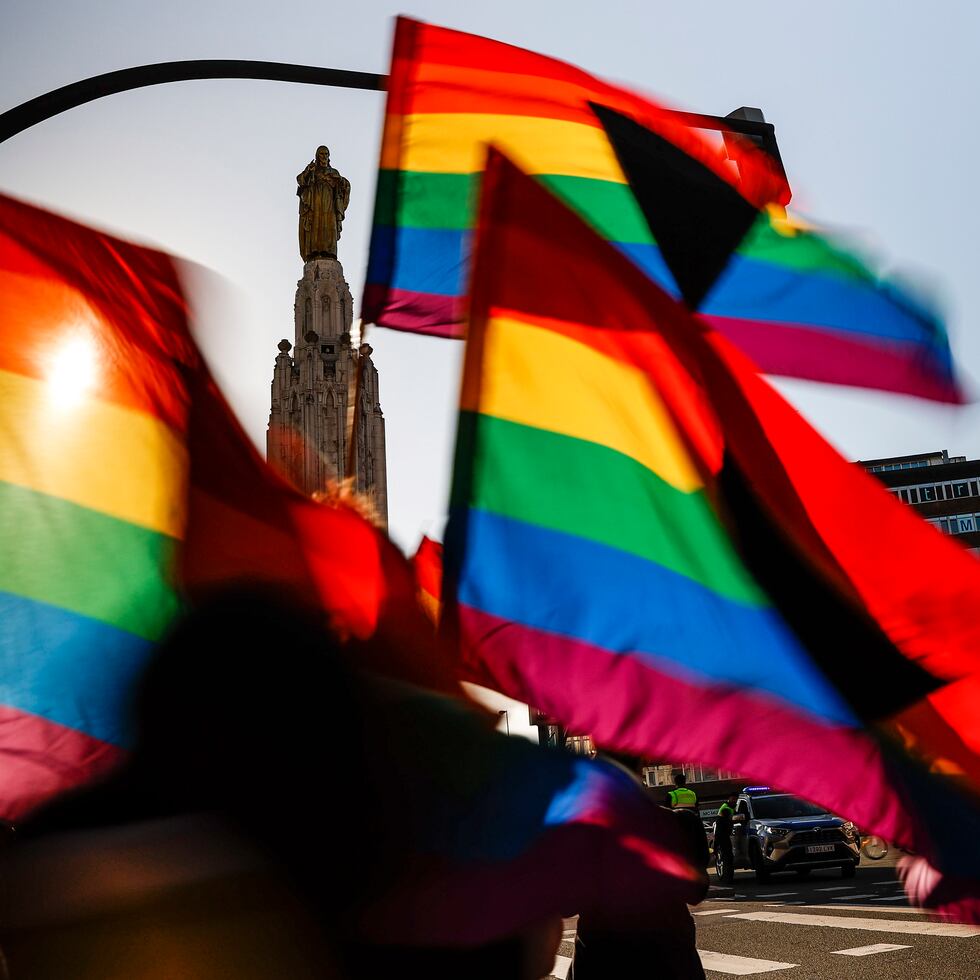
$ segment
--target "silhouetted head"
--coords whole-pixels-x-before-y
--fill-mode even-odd
[[[686,785],[686,775],[683,771],[678,771],[673,774],[673,781],[675,785],[681,787]]]

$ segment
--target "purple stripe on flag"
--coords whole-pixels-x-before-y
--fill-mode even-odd
[[[860,731],[821,723],[760,695],[692,678],[652,667],[648,656],[642,660],[555,634],[534,630],[461,605],[458,610],[465,649],[479,647],[480,676],[471,679],[526,702],[559,719],[571,730],[591,733],[597,742],[647,756],[661,753],[664,758],[691,759],[768,782],[821,804],[898,845],[927,854],[934,850],[922,826],[902,801],[875,740]]]
[[[22,710],[3,705],[0,709],[0,764],[3,770],[3,779],[0,783],[0,816],[9,820],[17,820],[34,807],[55,795],[108,773],[127,756],[123,750],[84,733]]]
[[[398,289],[375,283],[365,286],[362,314],[363,322],[398,330],[460,340],[464,336],[465,328],[463,321],[462,305],[464,297],[438,295]]]
[[[962,404],[967,400],[948,372],[939,365],[931,370],[923,362],[923,347],[918,344],[904,344],[883,339],[866,340],[834,330],[793,324],[702,315],[702,319],[729,339],[758,364],[767,373],[816,381],[898,392],[947,403]]]

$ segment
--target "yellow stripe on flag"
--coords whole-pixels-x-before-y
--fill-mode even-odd
[[[465,378],[461,408],[602,445],[631,457],[684,493],[704,486],[668,411],[650,379],[638,368],[613,359],[595,349],[559,333],[509,317],[493,317],[484,330],[480,378]]]
[[[402,126],[386,125],[385,132],[388,138],[382,148],[381,168],[434,173],[475,173],[483,170],[487,145],[493,143],[529,174],[567,175],[623,183],[627,182],[613,150],[601,128],[571,121],[497,114],[427,113],[403,117]]]
[[[144,413],[91,399],[69,406],[59,404],[50,383],[0,369],[0,480],[51,495],[173,537],[181,537],[184,529],[187,459],[185,446],[164,423]]]

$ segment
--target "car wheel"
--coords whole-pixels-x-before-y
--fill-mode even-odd
[[[796,876],[799,878],[804,878],[810,875],[812,868],[807,867],[796,869]]]
[[[757,880],[761,882],[769,881],[770,876],[770,871],[764,865],[761,850],[756,846],[753,850],[753,864]]]
[[[855,877],[856,871],[856,865],[848,863],[841,865],[841,873],[842,877],[847,879]]]

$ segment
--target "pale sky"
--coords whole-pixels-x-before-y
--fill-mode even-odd
[[[980,274],[977,269],[980,193],[975,175],[980,152],[980,74],[976,66],[980,3],[937,0],[928,5],[849,0],[813,2],[665,2],[506,0],[477,5],[431,0],[403,8],[378,0],[337,3],[181,0],[2,0],[0,10],[0,108],[5,109],[61,85],[107,71],[160,61],[200,58],[258,59],[386,72],[393,18],[396,12],[494,37],[573,62],[589,71],[648,91],[677,106],[720,115],[744,104],[761,107],[774,125],[799,214],[848,229],[891,268],[909,272],[943,303],[957,360],[976,390],[980,390]],[[113,96],[70,111],[0,145],[0,189],[183,256],[216,271],[226,281],[224,314],[209,325],[203,344],[249,434],[263,449],[276,342],[292,335],[292,298],[303,267],[297,250],[295,178],[322,141],[354,187],[339,253],[358,307],[365,269],[383,104],[382,94],[276,83],[233,80],[179,83]],[[439,533],[445,515],[461,344],[373,329],[368,339],[375,349],[387,426],[391,533],[409,551],[424,531]],[[851,459],[940,449],[980,458],[980,408],[952,409],[906,398],[787,381],[781,389]]]

